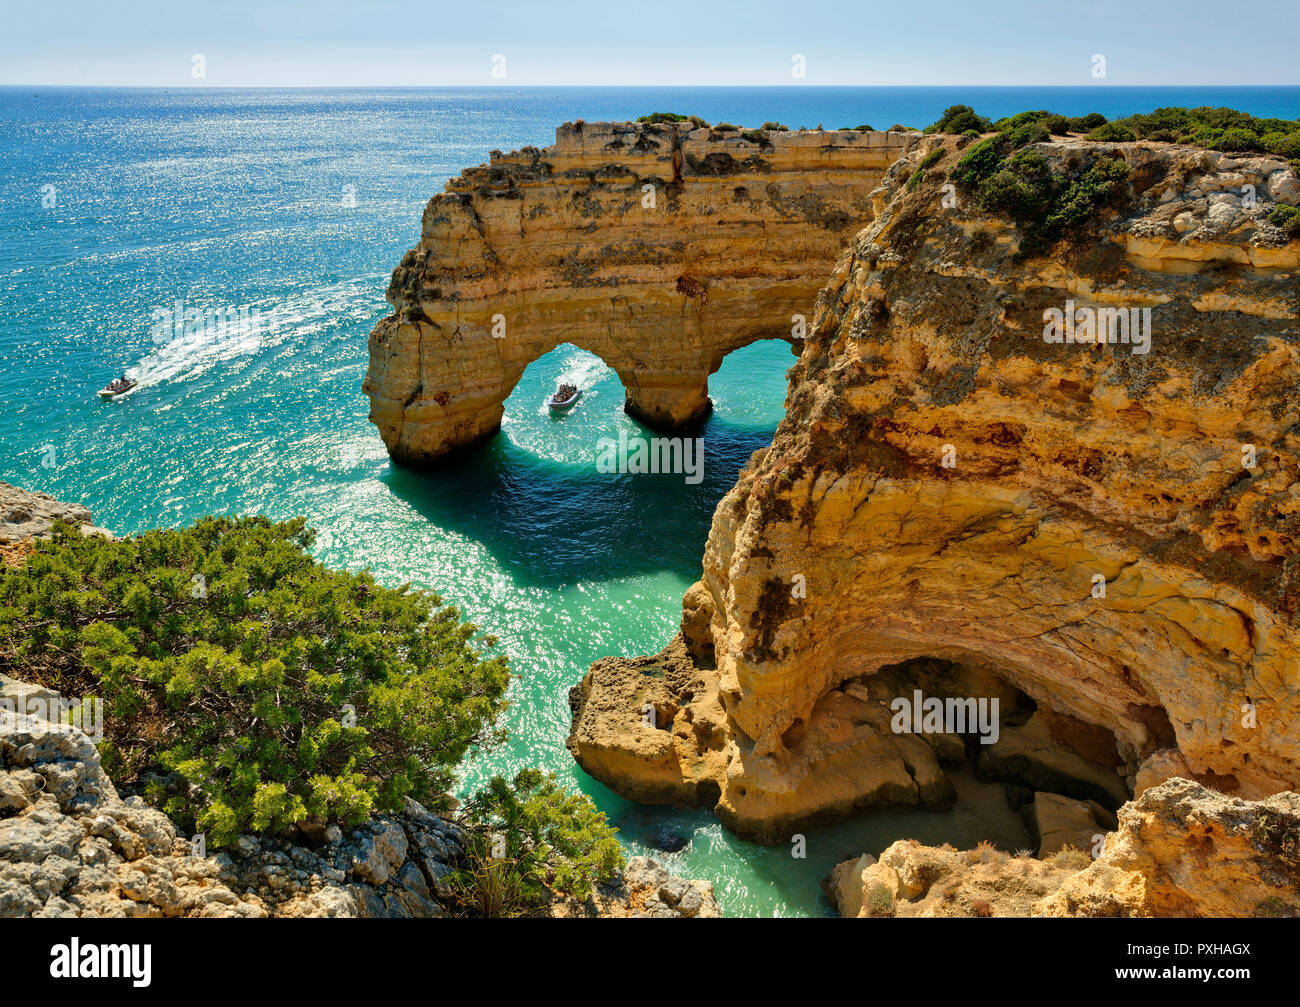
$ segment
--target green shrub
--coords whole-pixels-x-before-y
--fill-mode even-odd
[[[1102,207],[1115,203],[1123,192],[1129,168],[1121,159],[1100,158],[1088,165],[1076,179],[1052,174],[1045,158],[1031,145],[1040,142],[1046,131],[1039,121],[1029,121],[978,143],[959,160],[951,175],[960,184],[975,191],[977,204],[984,210],[1003,214],[1015,220],[1022,233],[1019,254],[1039,252],[1094,216]]]
[[[1264,134],[1260,139],[1264,150],[1288,159],[1300,158],[1300,131],[1293,133],[1286,133],[1278,131],[1274,131]]]
[[[1215,107],[1201,106],[1189,110],[1190,117],[1195,121],[1205,123],[1213,127],[1226,130],[1233,129],[1243,129],[1254,132],[1257,121],[1251,114],[1224,107]]]
[[[1003,135],[1000,134],[983,140],[974,146],[960,158],[952,173],[952,177],[960,184],[969,187],[973,187],[983,180],[998,171],[1001,165],[1005,143]]]
[[[975,113],[968,105],[955,105],[947,108],[939,120],[924,129],[924,133],[938,133],[959,134],[971,129],[975,129],[982,133],[990,131],[993,127],[990,120]]]
[[[1026,122],[1005,131],[1006,143],[1014,150],[1036,143],[1049,142],[1051,133],[1039,122]]]
[[[484,915],[513,915],[525,909],[545,904],[554,894],[585,900],[598,882],[609,882],[625,864],[614,830],[586,795],[570,793],[558,784],[554,775],[530,769],[519,772],[511,783],[497,775],[465,804],[460,819],[468,838],[468,866],[455,873],[452,882],[464,906]]]
[[[1035,111],[1025,111],[998,120],[993,124],[993,128],[999,131],[1006,131],[1029,123],[1041,123],[1051,117],[1051,113],[1046,110],[1039,110]]]
[[[1163,133],[1175,136],[1188,132],[1193,123],[1192,117],[1187,109],[1178,107],[1163,107],[1148,113],[1130,116],[1119,121],[1141,138],[1149,138],[1154,133]]]
[[[485,658],[475,643],[476,630],[429,593],[380,587],[369,574],[329,571],[309,556],[314,534],[301,519],[278,523],[261,518],[207,518],[181,530],[160,530],[110,541],[58,524],[51,541],[38,543],[25,568],[0,570],[0,663],[11,674],[73,696],[102,698],[105,709],[104,767],[119,784],[138,781],[142,773],[176,773],[188,784],[169,790],[155,783],[145,796],[219,848],[242,832],[282,833],[295,826],[362,823],[372,811],[398,811],[406,794],[440,809],[468,746],[490,739],[509,677],[504,657]]]
[[[1225,131],[1219,128],[1201,125],[1193,127],[1189,132],[1180,135],[1179,139],[1180,143],[1196,145],[1211,149],[1217,149],[1223,138]]]
[[[941,160],[944,154],[943,148],[939,147],[927,154],[921,161],[909,179],[908,186],[909,190],[914,190],[919,187],[925,176],[926,170]]]
[[[739,131],[740,127],[730,123],[720,123],[713,128],[719,131]]]
[[[1251,130],[1233,127],[1225,130],[1221,139],[1222,149],[1236,151],[1263,151],[1263,146],[1259,136]]]
[[[1003,167],[981,182],[978,191],[979,204],[983,209],[1004,214],[1023,224],[1044,219],[1049,211],[1055,188],[1046,160],[1034,150],[1020,150],[1006,160]]]
[[[1070,131],[1085,133],[1097,128],[1107,122],[1106,117],[1096,112],[1082,116],[1069,119]]]
[[[1059,115],[1050,115],[1042,121],[1042,125],[1053,135],[1066,135],[1070,130],[1070,121],[1065,116]]]
[[[1289,157],[1300,152],[1300,122],[1275,118],[1258,118],[1234,109],[1203,107],[1194,108],[1164,107],[1151,112],[1128,116],[1116,121],[1116,125],[1133,133],[1137,138],[1198,145],[1208,149],[1231,151],[1266,151]]]
[[[1087,132],[1087,139],[1095,141],[1110,142],[1120,142],[1135,141],[1137,137],[1134,131],[1118,123],[1108,121]]]
[[[687,121],[695,128],[711,128],[709,123],[701,117],[694,115],[689,116]]]
[[[774,121],[768,121],[763,124],[762,128],[765,130],[789,131],[789,127]]]
[[[690,121],[687,116],[675,113],[657,112],[652,114],[641,116],[636,121],[640,123],[673,123]]]
[[[1281,229],[1291,236],[1300,235],[1300,208],[1287,204],[1278,204],[1268,217],[1269,222]]]

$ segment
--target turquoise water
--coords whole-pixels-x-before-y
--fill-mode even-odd
[[[596,440],[640,429],[622,411],[621,385],[599,359],[568,345],[532,364],[508,402],[501,434],[482,449],[432,474],[395,469],[365,415],[366,335],[383,313],[388,273],[417,238],[423,205],[447,178],[496,150],[549,142],[564,119],[621,119],[663,109],[750,125],[774,118],[792,126],[926,124],[956,101],[995,116],[1031,107],[1113,115],[1168,104],[1228,104],[1262,115],[1300,115],[1300,89],[1102,89],[811,89],[383,91],[0,89],[0,346],[3,350],[0,479],[87,504],[98,522],[120,533],[185,523],[208,513],[304,514],[319,531],[316,555],[324,562],[435,590],[500,640],[513,661],[509,743],[466,766],[466,783],[528,763],[552,769],[596,798],[633,852],[650,852],[683,874],[712,880],[729,915],[805,915],[826,912],[817,884],[835,862],[904,837],[969,844],[992,833],[1008,848],[1023,842],[1014,821],[978,815],[978,797],[960,814],[880,813],[809,833],[807,859],[735,841],[705,811],[638,807],[620,799],[578,771],[562,745],[569,726],[567,691],[601,655],[654,653],[677,629],[681,593],[696,578],[713,508],[751,452],[767,443],[782,414],[789,347],[777,341],[731,354],[709,385],[716,409],[706,428],[706,479],[692,487],[678,477],[600,475],[593,465]],[[264,325],[246,338],[154,344],[151,312],[179,301],[199,310],[228,306],[256,308]],[[586,390],[572,413],[555,419],[540,404],[561,377]],[[130,397],[103,404],[94,391],[125,368],[142,383]],[[677,855],[652,852],[645,843],[664,829],[692,839]]]

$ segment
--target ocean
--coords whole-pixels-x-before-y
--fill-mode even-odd
[[[783,413],[790,347],[775,340],[732,353],[709,382],[716,409],[705,430],[705,479],[596,472],[596,441],[640,429],[623,412],[619,380],[598,358],[567,344],[531,365],[508,402],[500,436],[436,472],[416,473],[390,465],[361,392],[369,330],[382,315],[389,273],[418,238],[422,209],[448,178],[497,150],[549,144],[564,120],[617,120],[668,110],[752,127],[774,119],[793,127],[926,125],[957,102],[994,117],[1030,108],[1113,116],[1168,105],[1228,105],[1262,116],[1300,116],[1300,88],[1120,88],[1101,85],[1081,88],[893,88],[429,89],[421,90],[0,88],[0,403],[0,479],[90,506],[97,523],[124,534],[218,513],[305,516],[319,532],[314,554],[331,566],[371,570],[382,583],[430,588],[501,642],[514,671],[505,745],[470,758],[463,786],[528,765],[541,766],[589,794],[618,827],[630,853],[648,853],[679,874],[711,880],[728,915],[803,916],[829,912],[818,884],[836,862],[905,838],[967,845],[991,836],[1010,849],[1025,836],[994,790],[958,780],[971,799],[956,813],[881,811],[807,833],[806,857],[736,841],[703,809],[644,808],[621,799],[579,771],[563,746],[569,725],[568,690],[599,656],[656,653],[678,628],[681,594],[697,577],[712,510],[752,452],[768,442]],[[253,323],[236,338],[156,342],[154,327],[177,304],[202,311],[242,310]],[[561,378],[586,392],[574,412],[557,421],[541,404]],[[122,400],[102,403],[94,393],[123,370],[140,379],[140,387]],[[677,854],[653,848],[662,832],[690,840]]]

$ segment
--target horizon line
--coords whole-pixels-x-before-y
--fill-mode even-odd
[[[1114,84],[1108,83],[1086,84],[781,84],[528,84],[513,85],[492,83],[476,84],[278,84],[138,84],[116,83],[0,83],[0,88],[31,88],[177,90],[194,91],[248,89],[353,90],[381,90],[388,89],[429,90],[446,88],[508,91],[570,89],[597,89],[620,90],[636,88],[658,90],[711,89],[736,89],[805,90],[859,88],[933,89],[966,88],[971,90],[1016,88],[1113,90],[1162,88],[1203,89],[1257,88],[1300,89],[1300,83],[1187,84]]]

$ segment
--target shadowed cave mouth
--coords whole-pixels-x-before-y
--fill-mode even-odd
[[[999,789],[1008,809],[1018,813],[1038,854],[1047,855],[1068,844],[1088,851],[1097,835],[1116,828],[1115,810],[1131,797],[1131,781],[1137,767],[1132,756],[1126,759],[1112,730],[1043,706],[1000,674],[938,658],[922,657],[883,667],[875,674],[842,682],[834,691],[837,708],[850,717],[854,729],[871,725],[891,736],[910,734],[929,744],[943,776],[940,780],[909,765],[918,782],[922,807],[960,812],[995,829],[994,820],[1006,818],[1005,811],[991,806]],[[1163,709],[1152,707],[1128,712],[1144,722],[1157,748],[1174,747],[1174,732]],[[787,746],[796,747],[806,726],[798,721],[783,737]]]

